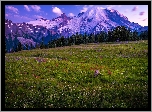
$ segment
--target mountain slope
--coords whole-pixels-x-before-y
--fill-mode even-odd
[[[104,9],[100,7],[95,6],[90,8],[84,13],[79,13],[77,17],[75,17],[69,21],[68,25],[65,26],[60,28],[59,31],[62,35],[69,33],[69,35],[70,35],[77,32],[83,34],[86,32],[89,33],[89,34],[94,32],[95,33],[102,31],[106,31],[107,32],[108,30],[113,28],[117,26],[126,26],[128,29],[129,27],[133,30],[138,30],[136,29],[143,27],[136,23],[131,23],[128,19],[128,18],[121,14],[117,11],[113,9]]]
[[[71,18],[66,16],[64,12],[63,14],[60,14],[62,15],[56,18],[51,19],[53,20],[49,20],[42,18],[38,19],[35,21],[26,22],[29,24],[33,24],[34,26],[39,25],[40,25],[47,28],[47,29],[51,29],[55,27],[58,27],[59,28],[66,25]]]
[[[85,12],[80,13],[76,16],[72,18],[66,16],[65,13],[61,14],[62,15],[58,17],[51,20],[46,19],[42,18],[38,19],[35,21],[30,21],[26,23],[14,23],[13,24],[11,20],[5,20],[5,35],[7,42],[6,44],[10,47],[8,47],[9,51],[13,46],[19,42],[21,42],[21,44],[25,46],[26,44],[35,46],[37,42],[39,44],[40,44],[43,38],[44,44],[45,44],[54,39],[61,37],[61,36],[68,37],[72,35],[77,33],[81,34],[88,33],[86,34],[96,33],[96,34],[100,32],[101,31],[105,31],[105,32],[118,26],[124,26],[131,29],[132,30],[136,30],[140,32],[143,31],[148,30],[148,25],[147,27],[143,27],[138,24],[139,23],[130,22],[127,17],[122,14],[120,14],[117,10],[111,9],[104,9],[100,7],[95,6],[91,7]]]

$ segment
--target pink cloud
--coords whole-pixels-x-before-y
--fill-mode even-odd
[[[18,12],[18,9],[12,6],[6,6],[6,10],[7,9],[13,12],[18,14],[19,10]]]
[[[52,10],[52,12],[56,13],[59,17],[62,13],[63,13],[60,8],[56,7],[53,7]]]
[[[140,16],[144,15],[145,12],[140,12],[139,15],[142,15]]]
[[[68,16],[73,17],[75,15],[73,13],[69,13]]]
[[[41,8],[40,6],[36,5],[31,5],[31,8],[37,12],[39,12]]]
[[[6,17],[8,17],[8,14],[5,14]]]
[[[24,5],[24,6],[27,11],[30,11],[30,8],[26,5]]]
[[[132,10],[132,11],[136,11],[138,8],[138,6],[135,6]]]
[[[33,20],[33,19],[26,16],[17,15],[13,15],[16,19],[20,19],[29,20]]]

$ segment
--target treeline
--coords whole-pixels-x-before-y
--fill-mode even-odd
[[[148,30],[140,32],[140,34],[136,31],[131,31],[130,29],[123,26],[118,26],[112,30],[110,30],[107,32],[102,31],[99,33],[95,34],[91,33],[92,34],[87,34],[85,33],[84,35],[76,33],[75,35],[73,34],[72,36],[68,37],[61,36],[60,38],[56,39],[53,40],[48,42],[47,44],[44,44],[44,37],[42,38],[42,42],[40,44],[36,44],[35,48],[45,49],[50,48],[60,47],[67,46],[83,44],[93,43],[110,42],[128,41],[133,41],[144,40],[148,40]],[[19,42],[15,50],[13,51],[22,51],[20,50],[24,49],[20,42]],[[26,48],[29,48],[30,46],[30,49],[34,48],[31,44],[31,46],[26,45]],[[52,39],[52,37],[50,37],[50,41]]]
[[[48,45],[44,45],[42,41],[42,43],[40,47],[41,48],[49,48],[58,47],[74,45],[84,44],[91,43],[96,43],[107,42],[111,42],[128,41],[133,41],[144,40],[148,40],[148,31],[141,32],[140,34],[136,31],[132,31],[123,26],[119,26],[114,29],[112,30],[109,30],[107,33],[103,31],[99,32],[101,33],[95,34],[92,33],[88,35],[85,33],[84,35],[76,33],[76,34],[69,37],[64,38],[63,36],[60,38],[54,40],[50,42],[49,40]]]

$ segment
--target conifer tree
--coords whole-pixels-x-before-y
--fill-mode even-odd
[[[42,37],[42,41],[40,47],[40,49],[43,49],[44,47],[44,37]]]
[[[28,50],[28,44],[24,45],[26,46],[26,50]]]
[[[135,29],[135,31],[133,31],[133,38],[134,42],[136,40],[138,40],[138,33]]]
[[[5,40],[5,53],[7,53],[6,42]],[[5,36],[5,38],[6,38],[6,37]]]
[[[20,41],[18,44],[17,51],[21,51],[22,49],[22,45]]]
[[[63,35],[61,38],[61,46],[65,46],[65,40]]]

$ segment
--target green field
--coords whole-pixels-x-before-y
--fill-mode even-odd
[[[46,49],[40,49],[26,50],[18,52],[5,54],[5,107],[8,108],[147,108],[148,106],[148,41],[142,41],[132,42],[134,41],[127,43],[101,43],[97,44],[77,45],[62,47]],[[100,73],[94,78],[94,74],[97,69]]]

